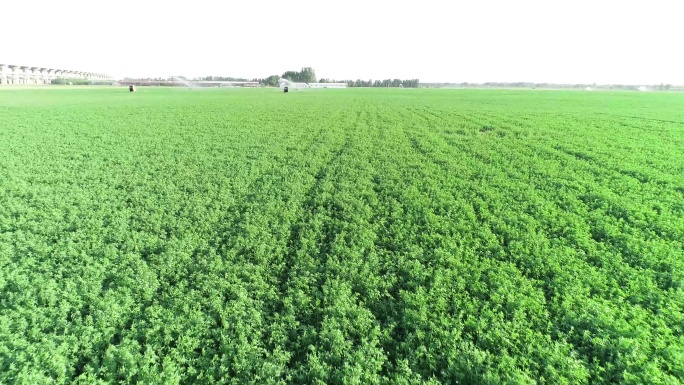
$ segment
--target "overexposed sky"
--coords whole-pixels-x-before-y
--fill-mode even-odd
[[[314,67],[319,78],[352,79],[418,78],[423,82],[456,82],[519,81],[573,83],[684,84],[684,2],[672,0],[617,1],[609,0],[505,0],[378,1],[370,0],[314,1],[305,0],[283,1],[266,0],[234,1],[62,0],[3,1],[0,12],[0,63],[108,73],[118,77],[150,77],[218,75],[253,78],[277,74],[307,66]]]

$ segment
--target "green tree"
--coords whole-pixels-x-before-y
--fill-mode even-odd
[[[280,76],[276,75],[271,75],[261,81],[261,83],[267,86],[278,86],[279,80],[280,80]]]
[[[315,83],[317,78],[314,69],[311,67],[306,67],[302,69],[300,73],[301,79],[302,82],[311,83]]]
[[[282,78],[284,78],[294,82],[315,83],[316,81],[316,75],[314,69],[310,67],[305,67],[298,71],[287,71],[283,73]]]

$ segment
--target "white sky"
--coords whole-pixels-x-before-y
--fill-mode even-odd
[[[29,2],[8,0],[0,8],[0,63],[108,73],[118,77],[151,77],[216,75],[254,78],[312,66],[320,78],[351,79],[418,78],[423,82],[461,82],[516,81],[579,83],[684,84],[684,3],[680,1],[645,0],[641,1],[583,0],[465,0],[376,1],[372,0],[319,1],[300,0],[286,1],[263,0],[227,1],[192,0],[187,2],[135,0],[33,0]]]

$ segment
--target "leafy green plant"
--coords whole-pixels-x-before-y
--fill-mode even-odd
[[[133,95],[123,88],[0,90],[0,383],[274,383],[444,384],[465,383],[682,383],[684,304],[684,176],[682,95],[676,94],[450,90],[323,90],[284,95],[269,89],[200,90],[141,88]]]

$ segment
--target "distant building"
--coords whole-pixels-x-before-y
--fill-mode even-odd
[[[309,88],[347,88],[347,84],[345,83],[309,83]]]
[[[296,82],[292,82],[286,79],[280,79],[279,83],[281,88],[287,86],[290,91],[296,91],[300,89],[311,88],[321,89],[322,88],[347,88],[347,83],[310,83]]]
[[[210,86],[231,87],[259,87],[259,82],[247,81],[222,81],[224,82],[216,81],[198,81],[197,84],[205,86]]]

